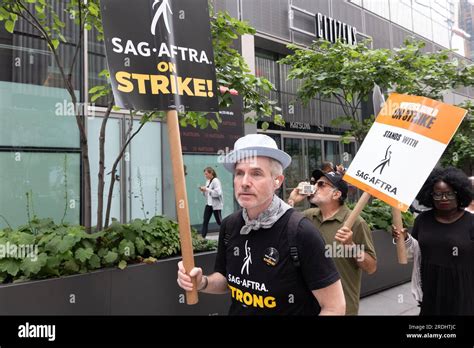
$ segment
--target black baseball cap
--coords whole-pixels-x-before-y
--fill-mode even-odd
[[[343,176],[341,173],[337,172],[332,172],[324,173],[323,171],[319,170],[315,170],[312,172],[312,176],[316,182],[318,180],[323,176],[329,180],[333,186],[337,188],[342,193],[341,197],[344,201],[347,197],[348,189],[348,187],[347,183],[343,180]]]

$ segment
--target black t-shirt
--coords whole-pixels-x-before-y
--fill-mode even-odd
[[[463,216],[453,223],[442,223],[436,220],[433,209],[422,213],[416,218],[412,233],[412,236],[418,240],[421,253],[421,263],[420,267],[423,296],[420,315],[474,315],[474,241],[472,237],[474,226],[474,214],[465,211]]]
[[[218,250],[215,267],[215,271],[220,273],[226,277],[232,300],[232,304],[229,311],[229,315],[252,315],[256,314],[275,315],[317,315],[320,311],[319,305],[311,290],[315,290],[329,286],[339,279],[339,275],[331,258],[325,257],[325,244],[319,232],[309,220],[305,218],[301,220],[296,235],[297,248],[301,266],[297,268],[291,260],[286,228],[292,209],[290,209],[269,229],[252,230],[248,235],[241,235],[240,230],[244,223],[241,211],[233,214],[233,219],[227,218],[223,220],[220,231]],[[228,225],[229,220],[234,222],[232,226]],[[223,242],[226,237],[228,242]]]
[[[447,267],[451,267],[455,265],[461,265],[469,267],[474,266],[474,240],[473,236],[474,224],[474,214],[465,211],[462,217],[452,223],[442,223],[436,220],[434,210],[429,210],[419,215],[416,219],[413,227],[412,236],[418,240],[422,256],[422,262]]]

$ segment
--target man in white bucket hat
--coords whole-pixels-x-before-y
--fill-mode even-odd
[[[237,140],[232,151],[223,159],[225,168],[234,174],[234,186],[235,196],[242,209],[223,220],[220,229],[218,250],[214,273],[208,276],[202,274],[202,269],[196,267],[189,272],[192,277],[196,277],[199,291],[216,294],[230,292],[233,300],[228,314],[235,315],[312,315],[345,315],[345,302],[340,278],[332,259],[324,256],[325,244],[320,234],[311,223],[273,193],[281,186],[284,180],[283,171],[291,162],[291,156],[278,149],[273,138],[260,134],[250,134]],[[178,262],[178,285],[189,292],[193,287],[191,279],[185,272],[183,264]]]

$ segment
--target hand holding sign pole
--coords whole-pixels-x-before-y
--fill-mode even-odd
[[[177,110],[171,110],[167,112],[167,123],[170,149],[171,153],[172,165],[177,213],[179,225],[179,230],[182,256],[184,266],[188,274],[191,269],[195,266],[193,254],[192,238],[191,238],[189,213],[183,163],[178,118]],[[192,278],[194,290],[186,293],[187,304],[197,304],[198,300],[196,278]]]
[[[401,264],[406,264],[408,263],[405,242],[404,238],[398,238],[396,242],[398,261]],[[392,207],[392,223],[400,232],[403,228],[403,222],[401,212],[400,210],[394,207]]]
[[[113,92],[117,105],[125,109],[167,111],[167,120],[176,203],[183,263],[188,274],[194,266],[193,250],[180,135],[177,111],[183,112],[192,111],[217,112],[216,82],[208,4],[207,0],[134,0],[134,6],[130,6],[130,0],[101,0],[101,8],[107,58]],[[186,293],[188,305],[198,303],[196,280],[193,278],[194,290]]]
[[[370,193],[364,192],[358,201],[356,205],[345,222],[344,221],[344,226],[349,228],[351,230],[357,218],[360,214],[365,206],[368,202],[371,197]]]
[[[466,110],[434,100],[427,98],[393,93],[387,100],[344,176],[345,181],[365,191],[363,198],[367,194],[374,196],[392,206],[393,223],[398,228],[403,228],[401,213],[407,211],[422,186],[441,156],[466,114]],[[403,238],[399,238],[399,263],[406,263]]]

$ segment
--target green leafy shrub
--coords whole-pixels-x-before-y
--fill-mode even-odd
[[[82,226],[62,224],[56,224],[50,219],[34,219],[29,224],[14,230],[9,228],[0,231],[0,253],[5,257],[0,258],[0,283],[15,282],[34,279],[41,279],[88,272],[105,267],[118,267],[122,269],[131,263],[145,262],[149,263],[154,262],[158,259],[178,255],[180,251],[180,245],[178,227],[177,223],[162,216],[156,216],[149,220],[136,219],[127,224],[121,224],[115,220],[108,229],[101,232],[90,234],[86,233]],[[197,252],[215,250],[217,245],[216,241],[202,239],[193,228],[192,233],[194,250]]]
[[[392,224],[392,207],[382,201],[377,199],[373,199],[371,203],[366,205],[361,213],[361,217],[367,222],[371,230],[384,230],[389,231]],[[414,217],[412,213],[408,211],[408,212],[402,214],[402,218],[404,227],[409,227],[413,226],[414,221]],[[348,203],[349,208],[353,209],[356,203]]]

